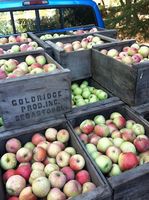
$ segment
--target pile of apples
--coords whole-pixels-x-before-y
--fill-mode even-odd
[[[82,155],[78,154],[73,147],[68,146],[70,137],[69,133],[66,129],[62,129],[58,131],[54,128],[47,128],[44,135],[38,133],[34,134],[30,142],[25,143],[24,145],[16,138],[9,139],[6,143],[5,147],[7,152],[1,157],[0,162],[1,167],[4,171],[3,176],[3,180],[5,184],[6,190],[8,196],[7,200],[37,200],[37,198],[42,198],[46,197],[47,200],[64,200],[95,189],[96,185],[92,183],[88,171],[84,169],[85,165],[85,161]]]
[[[114,112],[110,115],[110,119],[106,120],[103,115],[99,115],[95,116],[94,120],[88,119],[84,120],[79,126],[75,128],[75,132],[84,144],[88,152],[95,162],[101,171],[108,176],[115,176],[120,174],[124,171],[126,171],[136,167],[141,164],[149,162],[149,138],[145,135],[145,131],[144,127],[140,124],[132,120],[127,120],[118,112]]]
[[[78,83],[73,83],[71,87],[72,97],[72,103],[73,107],[87,105],[85,104],[93,103],[99,101],[106,100],[108,98],[108,94],[102,90],[101,89],[97,89],[94,87],[89,86],[89,85],[88,81],[83,81],[80,85],[80,87]]]
[[[85,30],[79,29],[81,30],[71,31],[71,33],[73,33],[75,35],[80,35],[88,33],[94,33],[98,31],[99,30],[95,27],[89,30]]]
[[[2,49],[4,48],[0,48],[0,55],[12,53],[25,52],[25,51],[40,50],[44,48],[40,47],[39,47],[37,42],[33,41],[27,44],[15,45],[13,45],[10,49],[6,50]]]
[[[90,49],[93,47],[91,46],[103,44],[105,42],[102,40],[101,39],[99,36],[88,35],[90,36],[88,36],[85,38],[84,38],[80,41],[75,41],[71,43],[67,43],[65,44],[61,42],[56,42],[56,45],[61,48],[64,49],[65,52],[79,51],[81,50]]]
[[[52,72],[57,69],[57,66],[55,64],[51,63],[47,63],[46,57],[44,55],[40,55],[36,56],[28,55],[23,62],[19,62],[18,60],[14,59],[8,59],[10,60],[2,59],[0,61],[0,79],[11,78],[21,77],[22,76],[27,75],[31,74],[29,75],[39,74],[45,72]]]
[[[71,36],[66,34],[60,33],[54,33],[53,35],[51,34],[47,34],[40,36],[40,39],[43,40],[47,40],[51,39],[64,37],[69,36]]]
[[[119,51],[115,49],[105,50],[107,49],[103,49],[99,52],[101,53],[108,56],[112,57],[121,62],[126,64],[131,65],[137,63],[139,63],[145,61],[149,61],[149,47],[144,45],[141,45],[137,43],[132,44],[129,48],[129,46],[124,47],[121,52],[117,52]]]
[[[9,36],[8,38],[4,37],[1,37],[0,40],[0,45],[2,45],[14,43],[29,42],[33,41],[32,40],[32,39],[28,37],[27,33],[23,33],[21,34],[16,36],[14,35]]]

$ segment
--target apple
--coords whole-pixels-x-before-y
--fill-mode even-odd
[[[14,196],[11,197],[7,199],[9,200],[19,200],[19,198]]]
[[[40,147],[44,149],[44,150],[48,150],[47,149],[49,145],[51,143],[47,141],[43,141],[41,142],[36,146],[39,147]]]
[[[46,165],[50,163],[52,164],[56,164],[56,160],[57,159],[53,158],[47,156],[45,160],[43,162],[44,165]]]
[[[65,186],[66,180],[66,176],[62,173],[64,172],[58,171],[54,171],[50,173],[49,178],[50,183],[52,187],[55,187],[60,189],[63,188],[64,184]]]
[[[61,169],[61,173],[62,171],[63,173],[66,177],[66,179],[67,181],[72,180],[75,178],[75,174],[73,170],[68,166],[64,167]]]
[[[102,137],[104,138],[99,139],[97,146],[97,148],[99,151],[104,153],[104,151],[105,153],[108,148],[109,147],[113,145],[113,144],[110,140],[110,139],[106,137]]]
[[[132,56],[136,54],[137,53],[137,49],[133,47],[129,47],[127,53],[129,56]]]
[[[76,154],[76,150],[72,147],[67,147],[63,150],[70,154],[70,156],[75,155]]]
[[[81,186],[79,182],[75,180],[71,180],[67,182],[64,186],[63,191],[67,197],[74,197],[79,195],[80,193],[81,195]]]
[[[95,134],[101,137],[106,137],[110,135],[110,131],[108,126],[104,124],[99,124],[101,125],[95,125],[94,130]]]
[[[108,51],[109,50],[103,49],[99,52],[105,55],[107,55]]]
[[[40,177],[45,177],[45,174],[43,170],[35,169],[37,170],[33,170],[30,175],[29,182],[32,186],[33,181]]]
[[[97,149],[95,145],[90,143],[88,143],[87,145],[86,143],[86,148],[89,153],[91,154],[96,151],[97,151]]]
[[[47,196],[50,190],[50,184],[49,180],[45,177],[40,177],[36,179],[35,179],[32,184],[32,190],[35,195],[40,198],[43,198]]]
[[[29,72],[28,68],[28,64],[27,66],[26,62],[21,62],[18,66],[17,64],[17,68],[18,68],[24,71],[24,73],[28,73]]]
[[[85,183],[90,181],[90,176],[88,172],[89,171],[84,170],[80,170],[82,171],[79,171],[76,175],[75,179],[82,185]]]
[[[68,43],[63,46],[65,47],[63,47],[65,52],[69,52],[68,53],[73,51],[73,47],[71,43]]]
[[[6,182],[11,176],[16,175],[16,170],[12,169],[10,169],[6,171],[3,175],[3,181]]]
[[[122,134],[122,138],[126,141],[128,141],[133,142],[136,137],[135,133],[130,129],[126,128],[124,128],[120,130],[121,134]]]
[[[84,144],[87,144],[89,141],[88,135],[84,134],[80,134],[79,137]]]
[[[0,162],[1,166],[4,170],[13,169],[16,167],[17,163],[16,157],[14,153],[5,153],[1,158]]]
[[[74,154],[76,155],[71,156],[69,160],[69,166],[70,166],[72,170],[77,171],[83,169],[85,165],[85,161],[83,157],[79,154]]]
[[[57,171],[59,170],[59,166],[56,164],[52,164],[50,163],[46,165],[44,169],[44,171],[47,177],[50,177],[48,176],[52,173],[50,172]]]
[[[106,155],[111,159],[113,163],[117,163],[118,161],[119,156],[121,152],[120,148],[119,148],[115,146],[111,146],[107,148],[109,149],[106,150]]]
[[[84,120],[80,125],[80,128],[82,132],[86,134],[90,134],[94,129],[95,124],[93,120],[86,119],[88,120]]]
[[[96,145],[97,145],[100,138],[98,135],[94,134],[89,138],[89,143]]]
[[[56,45],[61,48],[64,48],[64,44],[61,42],[56,42]]]
[[[122,57],[122,62],[125,64],[131,65],[133,62],[133,60],[131,56],[124,56],[126,57]]]
[[[64,150],[65,148],[65,144],[59,141],[54,141],[53,144],[56,144],[60,146],[61,150]]]
[[[145,134],[145,130],[143,126],[140,124],[136,124],[138,123],[134,124],[132,127],[132,131],[136,134],[136,136],[140,135],[144,135]]]
[[[57,135],[57,130],[54,128],[48,128],[47,130],[46,128],[45,135],[46,139],[51,142],[56,141]]]
[[[48,200],[66,200],[66,196],[60,189],[56,188],[52,188],[48,194],[47,199]]]
[[[50,144],[49,145],[47,151],[48,155],[53,158],[57,158],[56,157],[59,152],[61,152],[61,148],[58,144],[52,143]]]
[[[26,61],[27,65],[32,65],[33,63],[37,63],[36,62],[35,58],[31,55],[28,55],[25,59],[25,63]]]
[[[149,151],[149,138],[140,138],[139,136],[134,140],[134,144],[137,150],[137,151],[142,153],[147,151],[148,149]]]
[[[121,129],[122,128],[126,125],[126,121],[124,117],[122,116],[117,116],[119,117],[115,117],[113,120],[114,125],[115,124],[117,128]]]
[[[33,159],[38,162],[39,162],[43,161],[46,157],[46,150],[41,147],[37,146],[39,147],[35,147],[33,151]]]
[[[98,151],[95,151],[91,153],[91,157],[95,160],[99,155],[102,155],[102,153]]]
[[[30,149],[23,147],[21,148],[17,151],[16,156],[17,161],[21,163],[22,162],[27,162],[31,161],[32,157],[32,151]]]
[[[43,171],[45,166],[44,165],[43,163],[39,162],[34,162],[31,167],[32,167],[32,170],[39,170]]]
[[[122,171],[128,170],[136,167],[139,163],[137,156],[133,153],[131,152],[127,152],[125,153],[121,153],[119,157],[118,162],[119,166]]]
[[[69,138],[69,133],[66,129],[62,129],[58,131],[57,136],[57,140],[63,143],[64,143],[68,142]]]
[[[33,63],[30,67],[32,68],[30,69],[41,68],[42,68],[42,65],[38,63]]]
[[[121,114],[117,112],[112,112],[114,113],[111,113],[110,118],[112,121],[115,117],[116,118],[120,116],[123,116]]]
[[[83,184],[82,189],[82,193],[90,192],[94,190],[96,187],[97,186],[93,183],[91,182],[87,182]]]
[[[121,138],[122,136],[121,132],[118,130],[116,130],[111,133],[111,137],[114,139],[117,138]]]
[[[15,61],[17,60],[11,59],[10,59],[6,61],[5,64],[5,71],[7,72],[11,72],[17,68],[17,64],[19,64]]]
[[[21,147],[21,143],[18,139],[14,138],[10,139],[6,142],[6,151],[10,153],[16,153]]]
[[[37,200],[37,197],[33,194],[32,187],[30,186],[28,186],[24,188],[21,192],[19,196],[19,200],[27,200],[25,199],[30,200]]]
[[[95,160],[95,161],[100,170],[104,173],[109,173],[112,167],[112,162],[110,158],[104,155],[102,155],[98,156]]]
[[[65,151],[62,151],[58,153],[56,157],[56,161],[59,167],[63,167],[68,166],[70,157],[70,154]]]
[[[38,145],[40,142],[45,141],[46,141],[46,138],[42,135],[39,133],[35,133],[37,134],[34,134],[32,138],[32,142],[34,145]]]
[[[121,138],[114,138],[113,140],[113,144],[118,147],[122,146],[120,145],[125,141]]]
[[[130,142],[126,141],[124,141],[120,146],[121,151],[124,153],[128,152],[132,152],[132,153],[136,154],[136,149],[134,145]]]
[[[21,176],[27,181],[28,181],[32,170],[31,171],[31,166],[29,165],[21,165],[23,166],[19,166],[16,170],[16,174],[20,175]]]
[[[39,74],[44,72],[44,70],[40,68],[36,68],[30,71],[31,76],[32,75],[34,75]]]
[[[149,54],[149,47],[145,46],[141,46],[138,51],[138,53],[140,53],[143,57],[147,57]]]
[[[118,164],[113,164],[112,167],[111,171],[109,173],[110,178],[112,176],[116,176],[121,174],[122,173],[120,168]]]
[[[6,190],[9,195],[14,196],[12,195],[16,196],[20,196],[19,195],[21,192],[26,186],[26,182],[24,178],[22,176],[18,175],[14,175],[12,176],[7,180],[6,185]]]
[[[111,133],[117,130],[117,129],[116,125],[113,123],[111,123],[106,126],[109,128],[109,132],[111,132],[108,134],[113,134]]]
[[[118,51],[115,49],[110,49],[107,53],[108,56],[113,57],[118,56]]]
[[[138,43],[134,43],[130,46],[132,47],[138,50],[139,50],[140,46]]]

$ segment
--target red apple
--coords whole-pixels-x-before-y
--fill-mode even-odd
[[[26,181],[29,180],[30,175],[32,170],[31,171],[31,166],[27,165],[21,165],[23,166],[19,166],[16,171],[16,175],[17,174],[25,178]]]
[[[83,169],[83,168],[85,165],[85,161],[83,157],[79,154],[76,154],[72,156],[71,157],[69,161],[69,164],[72,170],[77,171]]]
[[[115,138],[121,138],[122,136],[120,131],[118,130],[116,130],[111,133],[111,137],[114,139]]]
[[[10,139],[6,142],[6,151],[12,153],[16,153],[21,147],[21,143],[18,139],[14,138]]]
[[[88,120],[84,120],[80,125],[80,128],[82,132],[86,134],[90,134],[94,129],[95,124],[93,120],[86,119]]]
[[[134,144],[137,150],[137,151],[142,153],[147,151],[148,149],[149,151],[149,138],[140,138],[139,136],[134,140]]]
[[[38,145],[40,142],[45,141],[46,141],[46,138],[42,135],[39,133],[35,133],[37,134],[34,134],[32,138],[32,142],[34,145]]]
[[[107,125],[101,124],[99,125],[95,125],[94,130],[95,134],[101,137],[105,137],[109,136],[110,132],[110,130]]]
[[[88,135],[84,134],[80,134],[79,137],[84,144],[87,144],[89,141]]]
[[[75,180],[71,180],[65,184],[63,190],[63,191],[66,195],[68,197],[74,197],[79,195],[80,193],[81,195],[81,186],[79,182]]]
[[[11,176],[16,175],[16,170],[12,169],[10,169],[6,171],[3,175],[3,181],[6,182]]]
[[[60,189],[56,188],[52,188],[49,193],[47,197],[47,200],[66,200],[66,196]]]
[[[139,164],[138,158],[137,157],[134,153],[130,152],[125,152],[127,153],[121,153],[119,157],[118,162],[119,165],[121,170],[124,171],[134,168]]]
[[[89,171],[83,170],[79,171],[76,175],[76,180],[82,185],[85,183],[90,181],[90,176],[88,172]]]
[[[61,170],[66,177],[67,181],[72,180],[75,178],[75,174],[73,170],[68,166],[64,167],[61,169]]]
[[[120,130],[121,134],[122,134],[122,138],[126,141],[128,141],[133,142],[136,137],[136,136],[132,130],[130,129],[124,128]]]
[[[43,161],[46,157],[46,150],[41,147],[35,147],[33,151],[33,159],[38,162],[39,162]]]
[[[89,139],[89,143],[96,145],[97,145],[100,138],[101,137],[95,134],[93,134]]]
[[[113,120],[114,125],[115,124],[117,128],[121,129],[122,128],[126,125],[126,121],[124,117],[122,116],[117,116],[119,117],[115,117]]]

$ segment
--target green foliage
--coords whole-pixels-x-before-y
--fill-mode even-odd
[[[149,14],[148,16],[149,10],[149,5],[148,1],[144,0],[133,0],[135,1],[127,0],[120,0],[121,5],[117,7],[111,7],[106,10],[105,20],[106,28],[114,28],[118,29],[119,34],[122,39],[124,38],[128,38],[135,37],[139,34],[140,35],[145,39],[149,39]]]

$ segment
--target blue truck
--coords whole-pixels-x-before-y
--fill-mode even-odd
[[[15,0],[5,0],[7,1],[0,0],[0,19],[1,17],[0,26],[0,35],[7,34],[14,34],[22,32],[38,32],[51,31],[49,32],[74,30],[78,28],[82,28],[87,27],[89,28],[95,26],[102,28],[104,28],[104,22],[100,11],[97,5],[94,1],[90,0]]]

